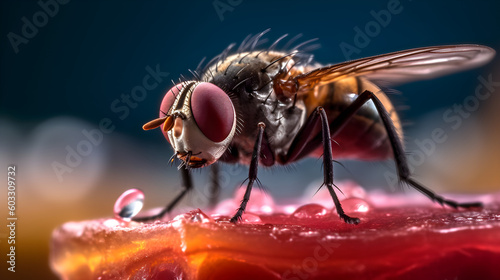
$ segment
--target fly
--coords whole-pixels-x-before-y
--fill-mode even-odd
[[[488,47],[477,45],[455,45],[418,48],[369,57],[327,66],[323,66],[313,62],[313,56],[307,53],[313,46],[310,40],[284,51],[275,50],[277,44],[287,36],[282,36],[266,49],[256,49],[267,30],[254,36],[248,36],[234,53],[232,44],[204,67],[200,66],[193,73],[194,79],[180,82],[166,93],[161,104],[159,117],[142,126],[146,130],[160,127],[165,137],[175,151],[174,157],[180,158],[184,190],[157,215],[134,219],[140,221],[160,218],[174,207],[192,187],[189,169],[210,166],[219,161],[249,165],[249,175],[245,194],[237,211],[231,220],[234,224],[239,221],[248,203],[253,185],[257,181],[258,166],[285,165],[307,157],[323,157],[324,179],[322,186],[326,186],[333,200],[339,217],[347,223],[358,224],[361,219],[348,216],[344,211],[334,189],[333,160],[340,158],[375,160],[394,159],[400,181],[412,186],[435,202],[455,208],[482,207],[480,202],[461,203],[441,197],[412,178],[402,144],[403,135],[401,123],[393,104],[376,83],[382,80],[386,86],[436,77],[480,66],[491,60],[496,51]],[[332,153],[332,140],[338,144]]]

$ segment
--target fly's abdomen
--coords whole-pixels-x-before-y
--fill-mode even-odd
[[[336,158],[344,158],[368,160],[381,160],[389,158],[393,156],[391,146],[384,126],[377,111],[373,102],[368,100],[339,132],[331,131],[335,141],[332,145],[333,155]],[[318,86],[313,93],[303,98],[309,115],[316,107],[321,106],[325,109],[330,123],[357,98],[359,94],[366,90],[373,92],[379,98],[390,115],[394,125],[400,137],[402,137],[401,123],[393,105],[385,94],[377,86],[365,79],[356,77],[341,80],[327,85]],[[323,148],[319,147],[313,152],[312,156],[321,156],[323,153]],[[319,130],[317,137],[320,137]]]

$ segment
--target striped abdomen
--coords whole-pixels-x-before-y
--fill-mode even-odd
[[[391,148],[386,131],[377,111],[372,101],[368,101],[348,122],[341,131],[337,133],[333,139],[335,141],[332,145],[333,155],[336,158],[346,158],[368,160],[382,160],[393,156]],[[354,101],[359,94],[366,90],[373,92],[381,101],[386,109],[389,113],[400,138],[402,138],[401,124],[398,116],[392,104],[386,95],[376,85],[365,79],[360,77],[354,77],[345,79],[329,84],[316,87],[314,91],[303,97],[307,112],[310,114],[316,107],[321,106],[325,109],[330,123],[346,108]],[[321,156],[324,148],[320,147],[313,152],[310,156]],[[334,135],[334,131],[330,131]]]

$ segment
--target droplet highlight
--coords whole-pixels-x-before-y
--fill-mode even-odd
[[[130,222],[135,216],[139,213],[143,206],[144,197],[144,193],[140,190],[136,189],[129,189],[122,194],[116,201],[114,205],[114,214],[116,219],[122,220],[126,222]]]
[[[343,208],[346,213],[364,213],[368,212],[371,208],[370,204],[366,201],[362,199],[358,198],[350,198],[343,200],[341,203]]]
[[[326,208],[321,205],[317,204],[306,204],[296,209],[294,213],[291,215],[295,218],[302,219],[308,219],[324,217],[326,215],[327,215],[328,211]]]
[[[242,220],[244,223],[253,224],[262,224],[262,220],[261,219],[258,215],[249,213],[244,213],[242,216]]]

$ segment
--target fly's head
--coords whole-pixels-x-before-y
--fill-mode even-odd
[[[210,165],[219,159],[226,150],[231,142],[236,130],[236,113],[232,102],[228,95],[220,88],[212,83],[188,81],[176,85],[166,93],[161,104],[159,118],[149,122],[142,127],[146,130],[161,127],[163,134],[174,150],[177,157],[189,168],[198,168]]]

